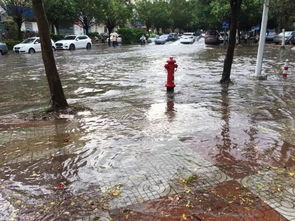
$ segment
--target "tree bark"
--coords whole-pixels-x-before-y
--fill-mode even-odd
[[[60,32],[59,24],[55,24],[56,32],[59,36]]]
[[[108,37],[109,35],[108,41],[108,45],[111,46],[111,34],[113,31],[115,27],[113,26],[107,26],[108,32]]]
[[[238,19],[241,7],[242,0],[230,0],[231,10],[231,20],[230,31],[229,42],[226,56],[224,62],[224,66],[221,81],[220,79],[220,83],[228,83],[231,81],[230,78],[232,64],[233,62],[234,52],[236,44],[236,31],[237,29]]]
[[[85,31],[85,34],[88,35],[89,33],[89,26],[88,25],[84,25],[84,27],[83,27]]]
[[[54,34],[55,34],[55,27],[53,23],[49,24],[51,25],[51,33]]]
[[[49,86],[51,98],[51,110],[56,111],[67,108],[68,104],[65,97],[62,86],[57,69],[53,52],[52,45],[49,32],[49,26],[44,9],[43,0],[32,0],[33,5],[33,9],[36,15],[39,32],[41,43],[42,52],[42,56],[45,68],[46,75]]]
[[[21,21],[16,21],[17,26],[17,30],[18,36],[17,35],[18,40],[22,40],[22,36],[21,27],[23,22]]]

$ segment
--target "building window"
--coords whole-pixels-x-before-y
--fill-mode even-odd
[[[25,22],[25,27],[26,31],[33,31],[33,24],[30,22]]]

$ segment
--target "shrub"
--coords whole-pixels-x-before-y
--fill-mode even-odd
[[[65,36],[60,34],[51,34],[51,38],[54,42],[64,39]]]
[[[88,33],[88,36],[91,38],[96,38],[94,37],[100,38],[100,34],[97,32],[90,32],[92,33]]]
[[[123,44],[129,44],[138,43],[141,36],[145,34],[146,33],[142,30],[144,29],[132,28],[122,28],[118,30],[118,32],[121,36],[122,38]]]
[[[4,44],[5,42],[9,50],[12,50],[14,45],[15,45],[21,42],[22,41],[16,40],[6,40],[5,39]]]
[[[15,23],[11,21],[8,21],[3,23],[3,27],[5,31],[5,39],[17,39],[18,34],[17,29],[17,27]]]

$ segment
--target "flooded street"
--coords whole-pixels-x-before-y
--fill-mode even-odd
[[[201,190],[228,182],[235,182],[230,186],[242,186],[280,214],[282,220],[295,220],[295,71],[295,51],[267,46],[263,70],[269,76],[267,81],[258,81],[253,78],[256,61],[257,46],[238,46],[232,72],[232,79],[234,83],[227,88],[219,84],[226,50],[224,46],[205,46],[202,40],[192,45],[182,45],[178,42],[161,45],[107,47],[102,45],[95,46],[92,50],[60,51],[55,52],[58,68],[69,104],[86,107],[85,111],[78,112],[77,116],[67,115],[61,116],[62,120],[48,121],[23,121],[14,119],[16,114],[38,109],[45,110],[49,102],[49,93],[42,61],[41,54],[12,54],[0,58],[0,157],[0,220],[56,220],[61,217],[89,217],[98,213],[97,217],[105,216],[108,221],[113,214],[102,215],[102,211],[110,211],[185,192],[179,180],[196,175],[201,179],[192,187]],[[164,65],[169,56],[174,56],[179,67],[175,75],[175,94],[167,94],[165,89],[166,73]],[[284,80],[279,74],[286,58],[290,60],[289,77]],[[281,191],[270,192],[273,186]]]

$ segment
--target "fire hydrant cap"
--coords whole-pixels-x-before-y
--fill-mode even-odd
[[[172,57],[171,56],[169,60],[167,60],[168,65],[169,64],[175,64],[176,62],[176,60]]]

